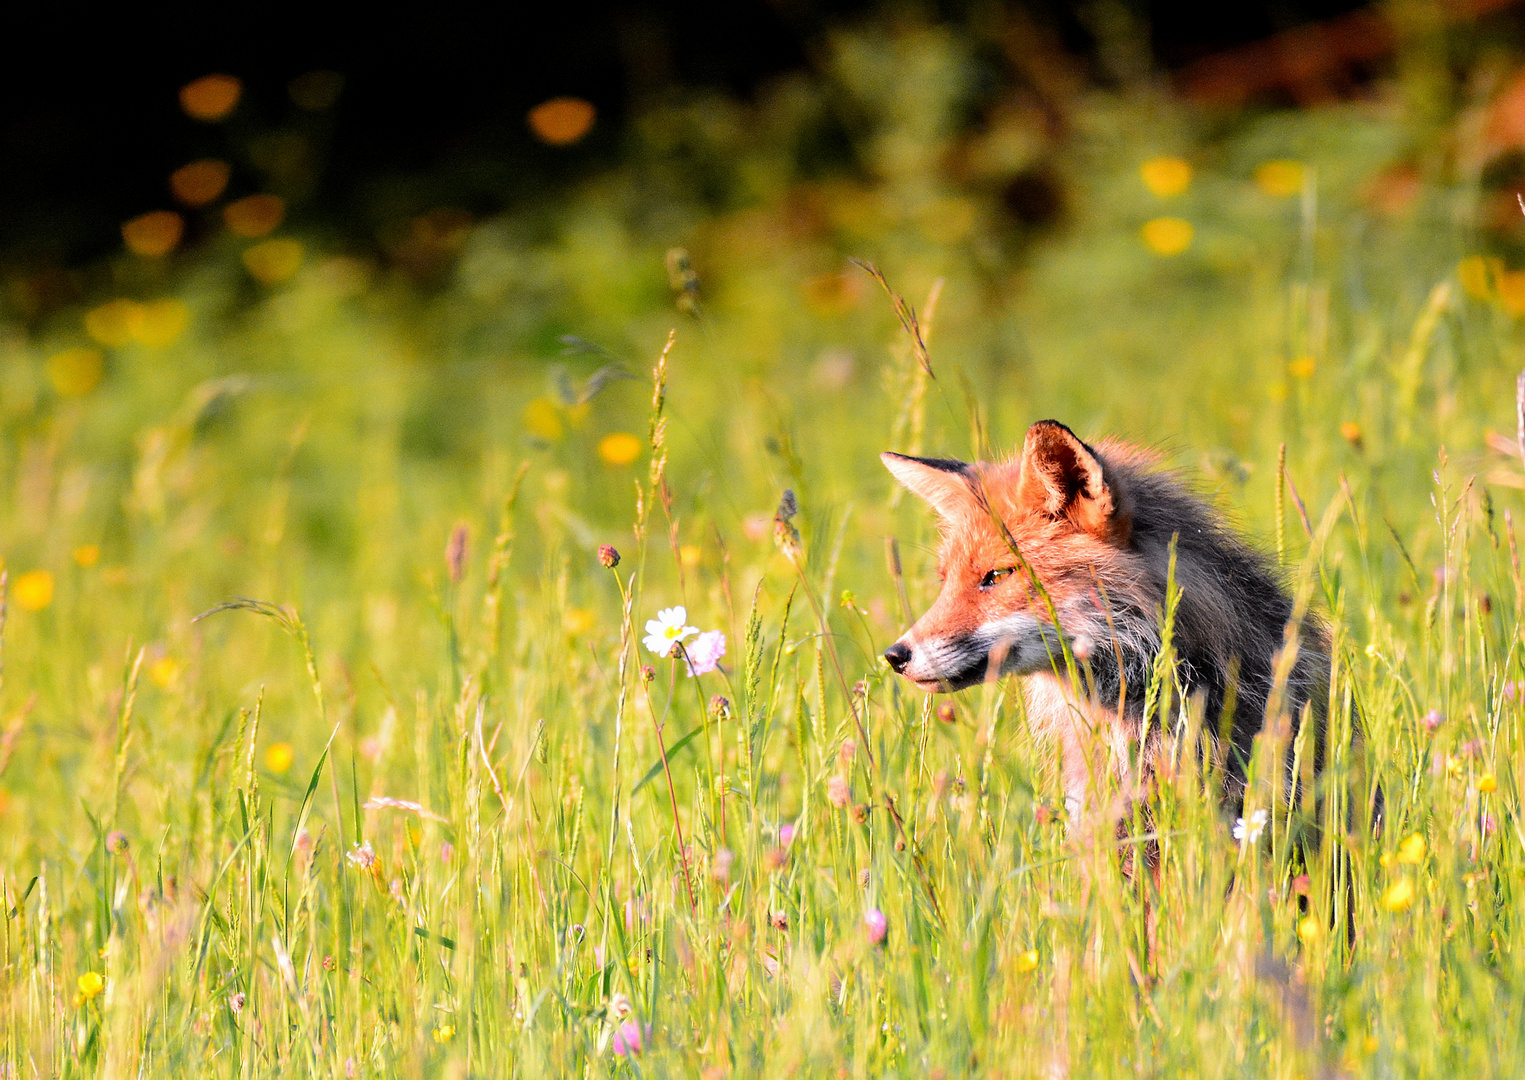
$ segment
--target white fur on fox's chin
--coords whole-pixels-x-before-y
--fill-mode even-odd
[[[939,638],[914,641],[908,637],[901,640],[912,648],[912,657],[900,673],[925,690],[940,690],[944,684],[979,664],[998,663],[1000,675],[1025,675],[1050,670],[1063,654],[1060,637],[1051,625],[1027,614],[1012,614],[984,624],[969,635],[957,639]]]

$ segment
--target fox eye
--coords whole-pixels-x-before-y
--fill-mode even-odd
[[[1015,568],[1008,567],[1004,568],[991,569],[981,580],[980,588],[990,588],[1002,580],[1014,573]]]

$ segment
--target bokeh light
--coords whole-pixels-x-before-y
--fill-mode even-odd
[[[579,142],[591,129],[596,119],[596,109],[591,103],[581,98],[569,97],[557,97],[544,102],[529,111],[527,121],[531,131],[537,139],[549,145],[564,146]]]
[[[1497,274],[1497,296],[1500,306],[1509,314],[1517,317],[1525,315],[1525,270],[1506,270]]]
[[[168,688],[175,684],[180,674],[181,668],[179,662],[172,656],[166,655],[158,658],[149,666],[149,676],[152,682],[162,688]]]
[[[133,326],[133,336],[139,343],[151,347],[164,347],[176,341],[184,332],[189,322],[189,310],[183,302],[173,298],[166,298],[141,305],[139,316]]]
[[[76,347],[56,353],[49,358],[47,368],[49,379],[56,392],[65,397],[76,397],[86,395],[98,385],[104,375],[104,355],[97,349],[86,347]]]
[[[564,430],[560,414],[555,404],[547,398],[539,398],[530,402],[523,412],[523,422],[525,430],[532,436],[547,441],[555,441],[561,438]]]
[[[238,200],[224,207],[223,216],[228,229],[236,235],[251,239],[267,236],[281,224],[285,217],[286,208],[284,200],[273,194],[255,194]]]
[[[1497,270],[1490,265],[1490,261],[1481,256],[1474,255],[1463,258],[1457,266],[1457,278],[1466,293],[1476,299],[1487,300],[1492,296],[1492,283],[1497,275]]]
[[[218,199],[224,192],[231,176],[231,167],[227,162],[217,159],[204,159],[189,163],[174,171],[170,177],[170,187],[176,199],[184,205],[195,208],[207,205]]]
[[[282,741],[270,744],[267,748],[264,757],[265,765],[270,772],[277,775],[282,775],[290,769],[294,761],[294,749],[291,743]]]
[[[205,122],[215,122],[225,119],[236,107],[242,95],[242,82],[236,77],[223,74],[210,74],[184,85],[179,92],[179,98],[183,111],[192,118]]]
[[[1141,231],[1144,243],[1150,250],[1163,257],[1173,257],[1181,254],[1189,248],[1194,237],[1194,228],[1191,223],[1181,218],[1169,217],[1161,217],[1146,222]]]
[[[292,277],[300,267],[304,253],[303,245],[297,240],[286,238],[279,238],[266,241],[248,248],[242,255],[242,260],[247,270],[256,280],[268,285],[278,284]]]
[[[84,316],[84,327],[89,336],[99,344],[112,348],[124,346],[135,338],[138,326],[142,318],[142,304],[129,299],[122,298],[109,301],[91,309]]]
[[[1155,196],[1163,198],[1181,194],[1189,187],[1192,177],[1192,169],[1189,163],[1180,157],[1162,156],[1145,161],[1140,168],[1141,177],[1145,185]]]
[[[16,606],[26,611],[36,612],[47,608],[52,602],[54,595],[54,579],[52,574],[45,570],[32,570],[17,577],[11,585],[10,594]]]
[[[642,449],[643,445],[640,439],[630,433],[616,432],[603,437],[598,444],[598,456],[606,463],[613,466],[628,466],[636,460]]]
[[[1299,161],[1282,159],[1264,162],[1256,168],[1254,175],[1255,184],[1265,194],[1274,197],[1289,197],[1300,193],[1303,187],[1305,174],[1305,167]]]
[[[125,244],[134,254],[150,258],[162,257],[175,249],[182,238],[185,226],[184,219],[175,211],[154,211],[135,217],[122,225],[122,233]]]

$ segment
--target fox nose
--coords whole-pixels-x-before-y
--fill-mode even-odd
[[[883,655],[885,660],[896,673],[902,673],[912,658],[912,651],[910,647],[902,642],[896,642],[887,649]]]

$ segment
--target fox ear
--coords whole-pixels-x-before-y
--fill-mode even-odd
[[[1018,502],[1025,508],[1052,518],[1068,517],[1077,527],[1100,538],[1125,541],[1129,524],[1119,507],[1101,461],[1090,448],[1063,424],[1050,420],[1037,422],[1028,431],[1023,448],[1018,486]]]
[[[969,481],[973,469],[966,463],[950,459],[917,458],[886,452],[881,454],[881,460],[898,481],[914,494],[926,501],[939,516],[945,519],[955,518],[967,512],[977,504]]]

